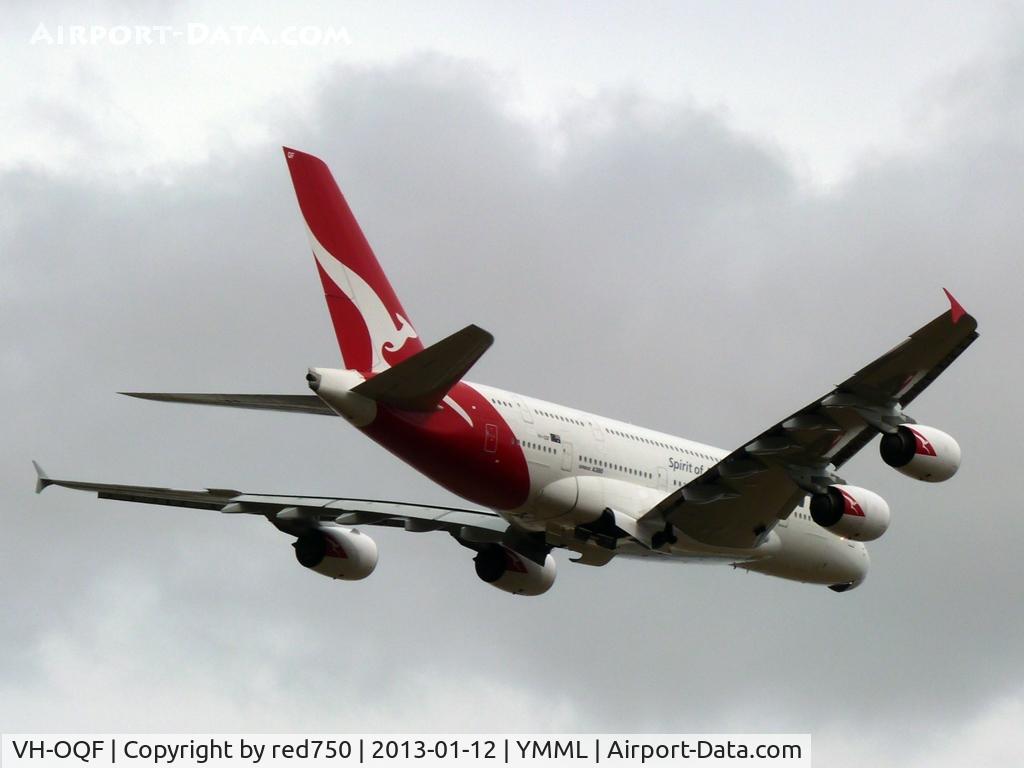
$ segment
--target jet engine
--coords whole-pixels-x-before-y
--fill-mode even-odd
[[[961,449],[955,439],[946,433],[931,427],[916,424],[912,425],[902,425],[894,432],[883,435],[880,445],[881,456],[887,464],[903,474],[916,479],[931,482],[939,482],[947,480],[955,474],[961,462]]]
[[[319,527],[302,534],[293,545],[298,562],[305,567],[332,579],[359,580],[368,577],[375,568],[378,558],[378,550],[374,539],[356,529],[337,527]]]
[[[826,492],[813,494],[810,501],[810,511],[812,519],[819,525],[842,537],[862,541],[872,541],[882,536],[888,528],[890,521],[890,510],[887,502],[874,492],[860,487],[844,485],[831,485]]]
[[[476,573],[484,581],[497,588],[512,594],[534,596],[542,594],[548,590],[554,582],[556,574],[556,566],[554,558],[549,554],[545,557],[544,565],[540,565],[520,554],[500,544],[492,543],[481,548],[474,559]]]

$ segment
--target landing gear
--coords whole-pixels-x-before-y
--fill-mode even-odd
[[[674,534],[674,529],[671,523],[666,523],[664,529],[657,532],[652,536],[651,545],[653,550],[658,550],[667,544],[674,544],[678,541],[678,537]]]
[[[591,541],[607,549],[614,550],[619,539],[627,537],[628,533],[617,526],[615,522],[615,516],[611,509],[605,509],[598,519],[586,524],[577,526],[574,533],[577,539],[583,541]]]

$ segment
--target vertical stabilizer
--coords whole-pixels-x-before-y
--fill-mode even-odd
[[[311,244],[345,367],[365,371],[382,371],[422,350],[423,346],[326,164],[317,157],[285,147],[284,152]]]

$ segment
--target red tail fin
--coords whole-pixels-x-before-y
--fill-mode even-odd
[[[380,371],[422,350],[423,346],[325,163],[314,156],[285,147],[284,151],[300,208],[308,229],[311,244],[345,366],[352,369]]]

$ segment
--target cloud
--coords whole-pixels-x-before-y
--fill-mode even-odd
[[[1013,762],[1017,753],[1016,743],[1024,710],[1024,689],[995,699],[960,722],[936,728],[920,740],[897,740],[887,733],[877,734],[851,731],[848,724],[838,724],[815,733],[812,749],[815,758],[828,755],[828,764],[840,768],[865,765],[900,765],[912,768],[956,768],[967,764],[981,768],[1000,768]]]
[[[821,730],[815,752],[843,751],[854,733],[875,733],[872,756],[908,739],[949,751],[943,732],[977,743],[1019,711],[1022,578],[1011,457],[1022,365],[1016,347],[1022,134],[1009,119],[1023,104],[1019,67],[995,68],[993,94],[967,110],[991,128],[972,133],[956,94],[947,97],[948,118],[928,149],[879,158],[828,193],[807,193],[776,149],[691,106],[650,102],[630,91],[603,92],[565,112],[557,143],[509,113],[490,74],[469,63],[426,56],[388,67],[338,68],[323,80],[309,113],[267,109],[279,139],[327,158],[423,336],[435,338],[475,320],[499,338],[474,373],[477,379],[726,446],[737,444],[824,391],[943,309],[940,285],[949,285],[981,321],[982,339],[914,407],[916,417],[954,432],[965,446],[965,467],[948,487],[926,487],[892,474],[867,452],[843,470],[849,480],[881,491],[895,509],[895,526],[873,549],[873,571],[863,588],[844,595],[715,568],[657,567],[623,560],[595,570],[561,562],[557,588],[537,600],[512,600],[474,579],[468,552],[442,536],[381,531],[382,567],[364,584],[332,584],[295,566],[285,540],[259,521],[98,501],[57,490],[32,498],[28,459],[38,457],[54,473],[121,481],[442,501],[449,497],[333,420],[164,407],[113,397],[119,389],[302,391],[305,367],[338,359],[277,145],[228,149],[168,180],[109,183],[23,168],[0,177],[5,223],[0,342],[5,388],[0,557],[6,574],[0,592],[12,622],[0,652],[0,714],[11,730],[246,728],[576,730]],[[147,690],[155,707],[134,706]]]
[[[121,732],[151,729],[208,732],[342,730],[361,729],[366,732],[428,731],[438,726],[437,711],[467,731],[497,726],[493,705],[500,700],[503,715],[533,731],[544,731],[554,722],[577,722],[569,696],[548,700],[542,709],[528,690],[509,681],[493,680],[479,670],[467,669],[463,675],[438,675],[428,667],[403,673],[400,681],[365,664],[375,657],[332,642],[332,638],[310,638],[295,624],[266,616],[250,617],[229,607],[213,619],[184,608],[151,571],[135,566],[114,569],[90,586],[86,602],[32,642],[33,675],[4,682],[0,717],[8,729],[30,729],[55,722],[68,731]],[[190,629],[182,634],[180,622],[187,622]],[[298,669],[303,673],[292,677],[284,673]]]

